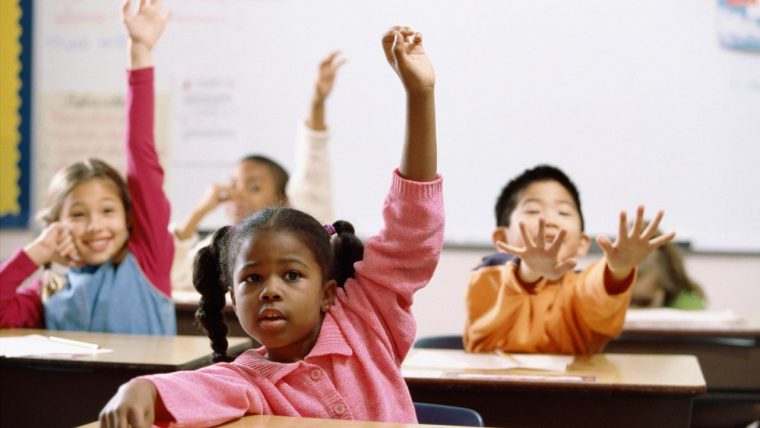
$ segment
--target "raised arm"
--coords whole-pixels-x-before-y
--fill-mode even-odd
[[[164,294],[170,295],[170,272],[173,255],[173,241],[168,229],[170,211],[169,203],[163,191],[163,172],[154,145],[154,95],[152,50],[159,38],[169,17],[169,13],[161,13],[161,0],[141,0],[135,13],[131,12],[131,0],[126,0],[122,7],[122,18],[129,37],[129,89],[127,97],[126,155],[127,161],[127,182],[132,200],[132,213],[129,246],[139,265],[154,285]]]
[[[318,73],[311,102],[309,115],[303,123],[298,126],[295,153],[295,167],[288,182],[287,191],[289,206],[307,212],[323,223],[330,223],[334,221],[333,206],[331,164],[329,153],[329,137],[328,128],[325,118],[325,108],[326,100],[332,92],[338,70],[347,61],[339,57],[340,51],[334,51],[319,62]]]
[[[405,144],[399,171],[402,176],[410,180],[423,182],[434,181],[437,177],[437,157],[434,90],[435,76],[433,68],[423,48],[422,35],[407,27],[393,27],[383,36],[382,43],[387,61],[399,77],[405,89],[407,97],[407,112]]]

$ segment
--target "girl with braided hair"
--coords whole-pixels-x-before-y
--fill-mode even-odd
[[[428,283],[437,264],[442,247],[444,223],[441,178],[437,172],[434,93],[434,71],[424,52],[421,35],[406,27],[392,27],[381,40],[387,60],[401,80],[407,95],[407,130],[402,161],[392,177],[391,187],[383,207],[384,228],[362,246],[349,223],[340,221],[324,227],[308,214],[289,208],[270,208],[255,214],[240,225],[219,230],[195,260],[194,285],[203,294],[202,305],[197,314],[209,334],[217,361],[226,361],[226,329],[220,315],[227,291],[243,330],[264,346],[246,351],[231,362],[222,362],[198,370],[140,377],[122,385],[100,414],[102,427],[149,426],[153,423],[187,426],[214,426],[251,414],[265,414],[410,423],[417,422],[413,403],[399,368],[415,338],[415,323],[411,310],[414,293]]]

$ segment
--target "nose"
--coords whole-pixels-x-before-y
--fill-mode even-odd
[[[264,283],[259,297],[260,301],[264,302],[268,302],[281,301],[282,297],[279,287],[279,285],[276,280],[269,280]]]
[[[87,224],[86,231],[89,232],[99,231],[101,229],[102,221],[102,220],[99,215],[95,214],[91,215]]]

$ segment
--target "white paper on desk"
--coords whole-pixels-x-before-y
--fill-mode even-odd
[[[740,323],[743,320],[730,310],[717,311],[701,310],[681,310],[669,308],[652,308],[650,309],[629,309],[626,314],[625,321],[625,325],[631,327],[642,325],[720,325]]]
[[[403,365],[405,369],[412,368],[430,370],[476,370],[483,371],[496,370],[521,369],[547,370],[560,372],[564,372],[568,364],[572,363],[574,357],[570,356],[535,354],[513,354],[481,353],[447,352],[436,350],[417,349],[405,360]]]
[[[86,347],[52,341],[48,337],[40,335],[28,335],[26,336],[6,337],[0,338],[0,356],[10,357],[33,356],[58,355],[92,355],[111,352],[113,351],[109,349],[92,349]]]

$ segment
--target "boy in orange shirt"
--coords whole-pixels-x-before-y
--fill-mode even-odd
[[[484,258],[484,263],[470,274],[466,300],[467,318],[464,339],[465,349],[473,352],[493,351],[586,354],[600,352],[606,343],[621,332],[635,277],[635,268],[648,254],[675,238],[674,232],[656,237],[656,232],[663,215],[661,210],[647,226],[644,221],[644,207],[639,205],[633,225],[628,226],[626,212],[620,212],[619,235],[614,243],[604,235],[595,239],[605,255],[602,259],[579,271],[573,270],[577,263],[574,257],[585,256],[590,248],[590,238],[585,232],[578,191],[569,178],[560,170],[552,166],[540,165],[523,173],[509,182],[502,191],[496,206],[497,227],[493,234],[494,245],[503,253]]]

